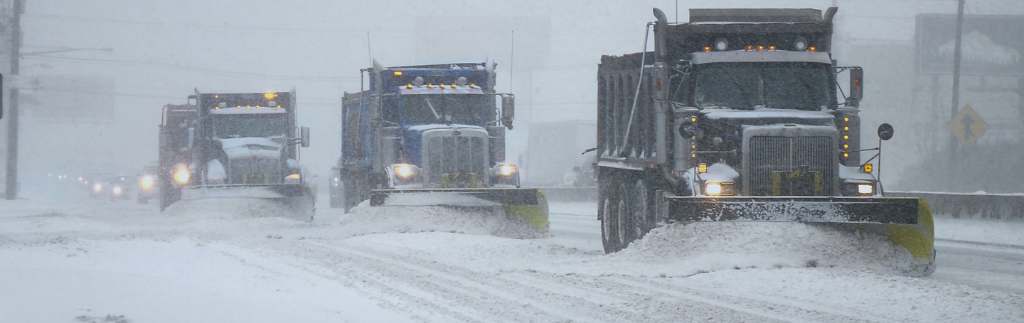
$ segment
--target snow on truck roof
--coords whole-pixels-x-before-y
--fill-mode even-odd
[[[829,54],[825,52],[799,51],[787,51],[783,50],[773,51],[759,51],[738,50],[732,51],[696,52],[691,54],[690,62],[693,64],[724,63],[753,62],[805,62],[812,63],[831,64],[831,59]]]
[[[426,94],[484,94],[482,88],[478,86],[472,88],[467,85],[465,86],[457,86],[453,88],[451,85],[445,85],[442,88],[441,85],[434,84],[429,87],[426,85],[408,87],[403,85],[399,87],[399,93],[403,95]]]
[[[246,114],[283,114],[287,112],[285,108],[267,107],[248,107],[242,106],[240,107],[233,107],[221,108],[209,109],[211,114],[216,115],[223,115]]]

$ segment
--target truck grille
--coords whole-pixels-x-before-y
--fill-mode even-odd
[[[277,159],[265,159],[261,158],[257,159],[243,158],[238,158],[230,161],[229,177],[231,181],[227,184],[244,184],[248,185],[277,184],[283,182],[283,176]]]
[[[833,141],[831,137],[780,137],[756,136],[751,137],[748,150],[750,160],[747,191],[753,196],[765,196],[772,195],[772,189],[771,176],[772,172],[790,172],[799,167],[806,165],[811,172],[820,172],[823,180],[822,186],[824,195],[833,195],[833,182],[836,175],[834,162],[836,150],[833,146]]]
[[[482,181],[486,178],[487,156],[488,151],[485,142],[486,138],[473,136],[446,136],[429,137],[423,149],[427,154],[427,162],[426,179],[430,187],[441,187],[443,174],[449,174],[449,178],[453,180],[457,173],[462,178],[468,178],[469,174],[477,174],[477,178]]]

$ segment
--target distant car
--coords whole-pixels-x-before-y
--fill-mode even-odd
[[[136,195],[138,203],[143,204],[148,203],[148,200],[158,197],[160,188],[158,173],[158,166],[154,165],[143,167],[143,172],[138,177]]]
[[[586,152],[581,160],[580,165],[572,169],[575,175],[572,179],[572,187],[597,187],[597,180],[595,170],[596,166],[596,153],[590,152]]]
[[[126,176],[113,176],[115,177],[110,177],[98,183],[94,187],[94,191],[98,191],[98,194],[109,197],[111,201],[116,201],[124,199],[129,199],[134,191],[136,190],[134,178]],[[98,185],[99,189],[95,190]]]
[[[91,198],[98,198],[104,196],[105,189],[109,188],[109,179],[115,175],[108,173],[91,173],[81,177],[80,182],[84,189],[86,189]]]

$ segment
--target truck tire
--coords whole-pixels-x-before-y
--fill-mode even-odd
[[[653,228],[650,217],[649,200],[649,195],[646,185],[643,180],[638,180],[630,191],[630,196],[628,213],[631,219],[629,228],[631,238],[630,242],[641,239]]]
[[[628,184],[624,183],[619,185],[618,194],[618,201],[616,214],[618,215],[618,219],[616,221],[619,250],[624,249],[635,239],[633,229],[635,221],[631,211],[632,199],[631,188]]]
[[[599,211],[602,215],[601,222],[603,247],[606,254],[614,253],[621,250],[618,234],[618,226],[617,221],[618,217],[618,200],[614,189],[610,189],[611,184],[603,183],[599,187]]]

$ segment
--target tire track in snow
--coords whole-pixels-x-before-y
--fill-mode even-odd
[[[482,315],[504,314],[498,317],[490,316],[480,320],[493,321],[497,318],[514,321],[535,320],[544,317],[559,321],[596,321],[619,320],[639,322],[687,319],[698,320],[726,318],[749,321],[793,321],[795,317],[807,317],[806,321],[864,321],[846,316],[780,304],[745,300],[756,305],[737,306],[722,298],[736,297],[732,295],[699,296],[696,292],[670,292],[650,286],[628,284],[605,277],[593,277],[530,272],[518,272],[499,275],[511,278],[496,277],[491,274],[476,273],[470,270],[408,255],[400,255],[377,249],[350,246],[340,247],[314,243],[314,245],[341,253],[348,253],[353,258],[363,258],[385,266],[374,269],[386,268],[391,271],[383,275],[390,278],[403,277],[397,283],[407,282],[405,288],[430,288],[428,292],[447,299],[470,300],[470,303],[446,305],[449,310],[453,305],[485,310]],[[508,316],[500,309],[496,312],[493,306],[506,308],[509,301],[522,307],[518,311],[528,311],[529,316]],[[433,279],[433,283],[424,283],[418,274],[410,277],[408,273],[421,273]],[[681,298],[703,306],[678,306]],[[776,309],[768,311],[759,309],[758,305]],[[643,284],[656,284],[646,280]]]

